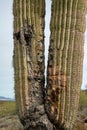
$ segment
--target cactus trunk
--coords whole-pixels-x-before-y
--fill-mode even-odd
[[[82,81],[82,70],[83,56],[84,48],[83,50],[84,44],[84,39],[85,23],[86,25],[85,18],[85,0],[53,0],[52,7],[52,12],[50,28],[51,32],[50,40],[49,55],[48,63],[47,80],[47,90],[45,107],[49,118],[57,128],[63,129],[62,128],[71,130],[75,122],[76,117],[77,113],[79,99],[80,89]]]
[[[20,119],[23,125],[25,130],[30,129],[43,129],[43,130],[48,128],[51,129],[51,124],[48,119],[45,113],[44,106],[43,90],[44,82],[44,25],[45,5],[45,1],[43,0],[14,0],[13,6],[14,20],[14,65],[15,77],[14,75],[15,81],[15,95],[16,99],[17,109],[19,116]]]

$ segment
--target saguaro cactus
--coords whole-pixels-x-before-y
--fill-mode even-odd
[[[43,0],[14,0],[13,8],[14,18],[14,61],[15,81],[15,92],[16,96],[17,110],[21,121],[26,129],[32,129],[33,126],[33,129],[43,129],[43,125],[46,129],[46,127],[50,129],[51,127],[49,120],[47,120],[47,117],[45,113],[44,106],[43,102],[44,102],[43,98],[44,72],[44,25],[45,5],[45,1]]]
[[[48,116],[51,121],[55,124],[57,128],[71,129],[73,125],[76,118],[76,115],[78,107],[79,98],[80,88],[82,81],[82,71],[83,51],[84,41],[85,21],[85,0],[53,0],[52,7],[52,13],[50,29],[51,30],[50,43],[48,64],[47,81],[47,88],[46,103],[45,105]]]
[[[50,41],[49,56],[48,61],[47,84],[47,88],[44,102],[44,96],[43,92],[44,86],[44,26],[45,4],[45,0],[14,0],[13,6],[14,22],[14,69],[15,75],[14,73],[15,83],[15,94],[18,114],[21,121],[24,126],[24,130],[50,130],[67,129],[71,130],[73,126],[76,116],[78,105],[80,88],[81,84],[82,72],[83,48],[84,39],[83,36],[85,29],[85,0],[52,0],[52,14],[50,28],[51,32]],[[45,109],[43,108],[45,104]]]

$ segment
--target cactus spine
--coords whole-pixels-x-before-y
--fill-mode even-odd
[[[75,120],[78,107],[79,95],[82,78],[82,67],[83,51],[84,41],[85,21],[85,0],[81,1],[82,0],[53,0],[52,7],[52,13],[50,31],[51,29],[50,44],[49,53],[47,79],[47,91],[45,107],[49,118],[56,126],[58,128],[70,129],[71,130]]]
[[[15,94],[18,114],[23,125],[25,130],[58,130],[67,129],[71,130],[74,124],[78,107],[80,89],[82,77],[82,67],[84,39],[85,23],[85,4],[86,0],[52,0],[52,13],[50,27],[51,32],[50,41],[47,77],[47,84],[45,108],[44,107],[43,86],[44,88],[44,26],[45,4],[45,0],[14,0],[13,6],[14,22],[14,64]]]

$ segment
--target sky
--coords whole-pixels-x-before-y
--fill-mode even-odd
[[[14,74],[12,62],[13,50],[13,14],[12,12],[13,0],[0,0],[0,96],[2,96],[14,98]],[[45,32],[44,30],[46,38],[45,39],[45,50],[46,56],[45,55],[46,62],[48,58],[47,59],[47,54],[49,45],[50,29],[49,25],[50,21],[50,19],[51,11],[50,13],[51,7],[51,0],[46,0],[46,13],[45,22],[46,20],[45,25]],[[84,50],[85,50],[84,59],[83,76],[83,80],[82,89],[85,89],[85,85],[87,84],[87,79],[86,81],[87,75],[87,50],[86,52],[87,48],[87,29],[84,35],[85,39],[85,43]],[[47,66],[47,61],[46,63],[45,61],[45,66]],[[86,20],[87,21],[87,18],[86,16]],[[87,24],[87,22],[86,21],[86,24]],[[46,70],[45,71],[46,73]]]
[[[13,98],[14,96],[14,79],[13,79],[14,77],[12,63],[13,47],[13,19],[12,8],[13,0],[0,0],[0,96],[11,97]]]
[[[45,21],[45,32],[44,30],[45,36],[45,55],[46,53],[45,58],[45,87],[47,83],[46,73],[47,71],[47,67],[48,55],[49,43],[50,33],[50,26],[51,12],[51,4],[52,4],[51,0],[46,0],[46,8]]]
[[[86,87],[87,83],[87,14],[86,16],[86,29],[84,35],[84,41],[85,39],[84,44],[84,54],[83,67],[83,73],[82,86],[81,88],[83,89],[87,89]]]

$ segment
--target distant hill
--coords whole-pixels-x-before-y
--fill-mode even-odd
[[[14,101],[15,99],[2,96],[0,96],[0,101]]]

